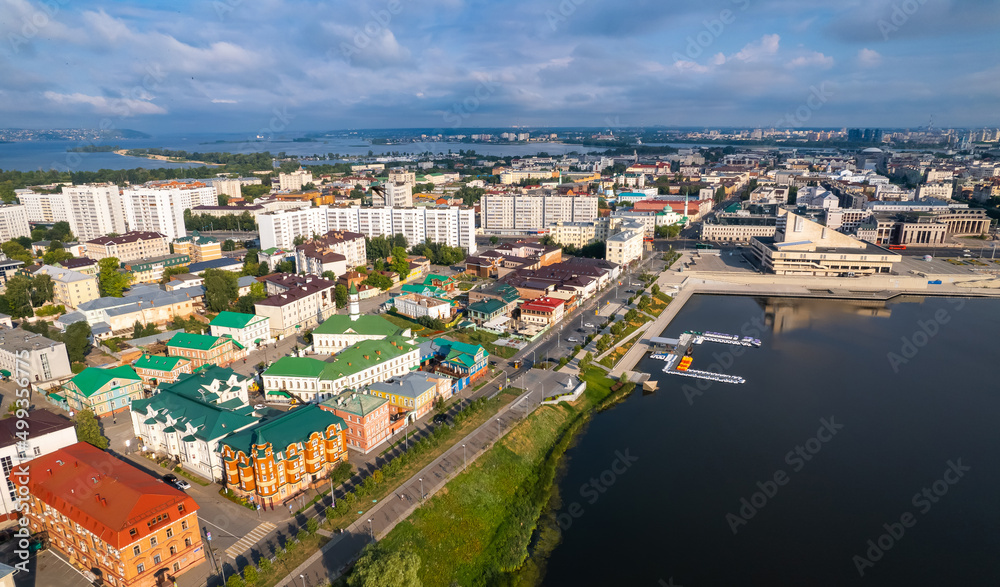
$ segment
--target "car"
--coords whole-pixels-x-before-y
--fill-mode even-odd
[[[178,478],[173,474],[169,474],[169,473],[162,476],[162,480],[167,483],[170,484],[174,484],[177,482]]]
[[[637,292],[633,289],[629,289],[624,293],[633,294]]]
[[[174,485],[177,489],[182,490],[186,490],[191,487],[190,483],[182,479],[177,479]]]
[[[433,423],[437,424],[446,423],[448,418],[446,414],[437,414],[432,418]]]
[[[593,328],[594,326],[595,325],[589,322],[584,324],[584,327],[589,328]]]
[[[268,407],[264,404],[258,404],[254,405],[254,407],[255,410],[262,410],[267,408]]]
[[[578,341],[580,340],[575,337],[571,337],[567,338],[567,341],[573,343],[580,342]]]

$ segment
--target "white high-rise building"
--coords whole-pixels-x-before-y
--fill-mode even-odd
[[[86,241],[113,233],[120,234],[128,231],[124,205],[118,186],[114,184],[99,184],[95,185],[65,186],[61,190],[69,211],[68,220],[73,234],[81,241]]]
[[[300,210],[290,210],[258,215],[258,221],[262,249],[293,247],[295,236],[323,235],[332,230],[356,231],[369,237],[403,234],[411,247],[428,239],[450,246],[464,248],[470,255],[476,251],[475,236],[475,213],[473,209],[454,206],[448,207],[395,208],[350,207],[346,208],[322,206]]]
[[[481,198],[482,228],[488,231],[536,231],[558,222],[587,222],[596,220],[598,211],[598,197],[586,195],[534,194],[500,195],[486,194]]]
[[[9,205],[0,205],[0,242],[6,242],[13,239],[24,236],[30,236],[30,228],[28,222],[26,210],[24,205],[14,204]]]
[[[216,188],[197,182],[189,184],[171,182],[167,184],[149,184],[145,186],[123,189],[122,196],[125,219],[128,230],[133,231],[159,232],[167,237],[169,241],[186,236],[183,212],[197,206],[216,206],[218,202]]]
[[[18,193],[18,201],[25,206],[26,215],[29,222],[50,223],[65,221],[69,222],[69,207],[66,201],[66,197],[61,193],[54,193],[50,194],[36,193],[30,190],[26,190]]]
[[[278,186],[280,191],[300,191],[306,184],[313,183],[313,177],[311,172],[301,168],[289,174],[283,173],[279,173],[278,180]]]

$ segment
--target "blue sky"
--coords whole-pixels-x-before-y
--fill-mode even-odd
[[[995,0],[617,0],[374,0],[318,2],[263,0],[215,0],[125,3],[78,0],[0,0],[0,126],[36,128],[77,127],[132,128],[145,131],[297,131],[351,128],[462,128],[504,126],[685,126],[914,127],[926,124],[933,113],[936,126],[997,126],[1000,91],[1000,13]]]

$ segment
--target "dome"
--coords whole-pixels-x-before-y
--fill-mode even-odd
[[[874,147],[870,147],[872,148],[867,148],[862,151],[864,153],[882,153],[883,151],[882,149]]]

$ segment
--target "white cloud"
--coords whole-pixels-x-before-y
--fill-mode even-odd
[[[221,104],[234,104],[239,103],[235,100],[229,99],[212,99],[211,101],[212,103]]]
[[[777,34],[765,35],[758,41],[749,43],[733,56],[732,58],[747,62],[754,62],[764,57],[773,55],[777,53],[779,46],[780,36]]]
[[[873,67],[879,65],[881,62],[882,56],[877,51],[866,48],[862,48],[858,53],[857,58],[861,65],[867,67]]]
[[[47,90],[43,95],[46,99],[58,105],[67,105],[71,106],[83,104],[92,106],[95,113],[126,117],[150,114],[167,114],[165,109],[149,101],[124,98],[109,98],[101,96],[93,96],[81,93],[65,94]]]
[[[726,61],[726,56],[721,52],[714,55],[711,61],[714,65],[723,65]]]
[[[827,69],[833,66],[834,62],[834,58],[819,52],[813,51],[792,59],[787,65],[791,68],[807,67]]]

